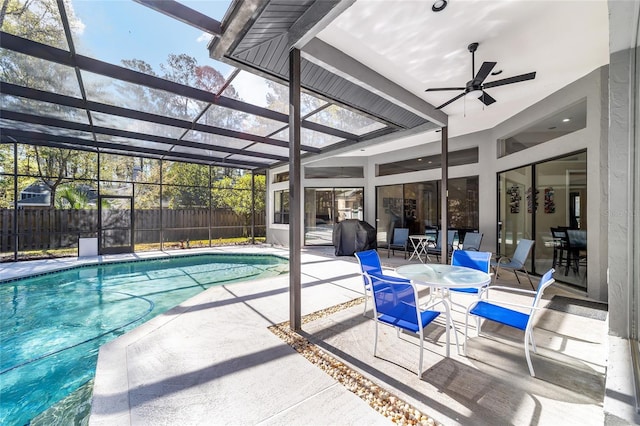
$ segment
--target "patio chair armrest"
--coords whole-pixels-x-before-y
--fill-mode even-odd
[[[372,273],[364,273],[367,275],[371,278],[374,278],[379,281],[384,282],[394,283],[409,284],[411,283],[411,281],[405,278],[388,275],[384,274]]]
[[[505,291],[503,292],[521,293],[535,295],[536,291],[529,290],[510,287],[504,286],[495,286],[489,285],[481,288],[478,297],[481,298],[483,294],[490,290]]]
[[[491,304],[505,307],[509,307],[520,308],[531,311],[535,310],[539,310],[542,308],[537,306],[533,306],[530,304],[522,304],[510,302],[499,300],[491,300],[485,299],[481,301],[492,303]],[[470,312],[481,300],[479,299],[468,306],[467,312]]]
[[[444,305],[447,312],[449,311],[449,306],[445,300],[441,298],[435,298],[425,303],[420,305],[420,309],[423,310],[432,310],[430,309],[439,304],[440,304]]]

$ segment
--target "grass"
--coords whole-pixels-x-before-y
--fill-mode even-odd
[[[29,250],[19,251],[18,256],[18,260],[29,260],[68,257],[73,257],[78,255],[78,251],[77,247],[36,250]],[[209,240],[196,240],[188,242],[188,247],[186,241],[164,242],[164,249],[167,250],[184,248],[190,248],[209,247]],[[221,246],[238,245],[244,245],[251,244],[251,239],[247,237],[235,237],[231,238],[227,238],[211,239],[211,247]],[[146,251],[160,250],[160,243],[151,243],[149,244],[135,244],[135,252]],[[13,253],[0,253],[0,261],[13,261]],[[267,239],[264,237],[255,237],[255,243],[264,243]]]

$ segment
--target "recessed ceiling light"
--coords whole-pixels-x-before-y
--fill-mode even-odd
[[[432,11],[435,12],[439,12],[446,8],[448,1],[446,0],[437,0],[433,3],[432,7]]]
[[[418,162],[422,162],[423,161],[422,158],[418,158],[417,160]]]
[[[561,121],[565,122],[569,122],[570,120],[570,118],[566,118]]]
[[[432,161],[428,161],[428,164],[432,164]]]

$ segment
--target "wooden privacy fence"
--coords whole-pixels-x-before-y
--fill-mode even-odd
[[[79,237],[95,237],[98,233],[98,209],[76,210],[46,209],[0,209],[0,252],[9,252],[14,250],[15,235],[14,230],[14,217],[17,222],[18,250],[39,250],[69,247],[75,247]],[[244,219],[230,210],[182,209],[156,210],[134,210],[134,240],[136,244],[160,243],[160,231],[162,227],[164,241],[201,240],[240,237],[250,235],[250,223],[244,225]],[[255,236],[265,236],[265,214],[255,213]]]

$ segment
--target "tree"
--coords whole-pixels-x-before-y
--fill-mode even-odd
[[[24,146],[24,149],[19,150],[19,160],[18,167],[20,173],[35,177],[49,188],[51,196],[51,208],[55,205],[56,192],[59,186],[70,181],[79,180],[95,180],[97,175],[96,164],[96,153],[50,147],[28,146]]]
[[[27,0],[23,2],[16,0],[2,0],[0,7],[0,26],[3,31],[41,43],[63,49],[68,50],[65,34],[60,19],[56,0]],[[38,89],[72,93],[79,92],[77,80],[75,74],[67,67],[7,50],[0,57],[0,78],[4,81]],[[72,30],[81,26],[80,22],[75,16],[71,4],[67,2],[66,9]]]
[[[219,208],[228,208],[242,218],[244,227],[243,232],[247,237],[247,228],[250,226],[253,209],[251,185],[252,176],[250,173],[246,173],[236,179],[226,176],[214,183],[212,192],[213,200],[213,205]],[[264,214],[265,210],[266,178],[264,175],[254,175],[255,187],[255,212]]]
[[[55,201],[56,207],[59,209],[84,209],[88,207],[88,198],[87,194],[77,188],[77,187],[69,185],[65,185],[59,189],[57,193],[57,197]]]
[[[200,164],[176,162],[165,162],[163,177],[163,182],[166,186],[164,187],[163,198],[167,200],[170,208],[185,208],[205,207],[209,206],[209,185],[210,175],[209,166]]]

